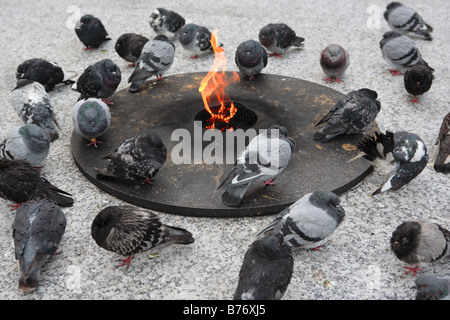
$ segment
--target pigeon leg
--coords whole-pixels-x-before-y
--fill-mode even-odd
[[[164,79],[163,75],[159,74],[161,75],[157,75],[156,80],[157,81],[163,81]]]
[[[197,55],[194,55],[194,56],[189,57],[192,59],[196,59],[200,56]]]
[[[112,105],[114,103],[110,100],[106,100],[102,99],[103,102],[108,105]]]
[[[268,186],[267,185],[271,186],[275,186],[276,184],[272,182],[275,178],[272,178],[268,180],[264,180],[264,187]]]
[[[96,140],[96,138],[93,138],[89,141],[92,141],[88,144],[86,145],[88,146],[95,145],[93,146],[97,147],[97,143],[103,143],[100,141]]]
[[[14,204],[8,205],[11,209],[12,210],[16,210],[22,205],[19,203]]]
[[[337,82],[344,82],[344,81],[338,78],[335,78],[334,81]]]
[[[254,80],[255,78],[255,76],[251,75],[253,76],[249,76],[248,80]]]
[[[323,79],[323,81],[328,82],[332,82],[333,80],[334,79],[330,76],[327,78]]]
[[[98,50],[98,48],[86,47],[82,49],[85,51],[94,50]]]
[[[123,259],[119,259],[119,261],[123,261],[124,262],[116,266],[116,268],[123,266],[126,264],[127,266],[127,270],[134,256],[133,255],[129,255],[127,258]]]
[[[314,248],[312,248],[312,250],[321,252],[322,251],[318,248],[324,247],[324,245],[319,245],[321,246],[318,246]]]
[[[401,71],[394,69],[388,69],[388,70],[393,76],[402,75],[403,73]]]
[[[414,103],[419,103],[419,99],[418,101],[417,96],[415,96],[413,100],[409,100],[410,103],[411,101],[414,105]]]
[[[142,184],[143,184],[147,183],[152,184],[153,179],[151,178],[145,178],[147,179],[143,180]]]
[[[404,274],[413,273],[413,275],[415,278],[418,271],[423,271],[423,269],[419,269],[419,267],[417,266],[413,268],[405,266],[404,268],[405,268],[409,270],[404,272],[406,273]]]
[[[276,53],[270,53],[269,56],[270,56],[273,57],[271,56],[278,58],[282,58],[282,54]]]
[[[136,65],[135,61],[134,63],[128,65],[128,67],[135,67]]]

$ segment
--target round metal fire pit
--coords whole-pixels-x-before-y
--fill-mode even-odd
[[[97,140],[103,142],[97,146],[87,146],[88,142],[74,131],[71,138],[71,147],[74,161],[86,178],[102,190],[131,204],[163,212],[189,216],[222,217],[256,216],[277,213],[297,200],[306,193],[319,189],[326,189],[341,194],[360,182],[373,169],[365,159],[347,162],[358,153],[356,144],[360,137],[353,135],[338,137],[324,145],[312,139],[313,133],[321,127],[313,127],[344,94],[325,86],[294,78],[265,74],[252,81],[243,79],[226,87],[226,92],[234,102],[252,112],[250,129],[266,129],[275,124],[284,125],[296,142],[296,149],[289,165],[275,180],[276,186],[252,185],[238,207],[229,207],[221,202],[221,191],[218,186],[233,166],[229,161],[209,163],[208,158],[202,155],[201,150],[213,147],[215,142],[204,138],[206,130],[194,123],[202,123],[203,103],[198,87],[206,73],[192,73],[169,76],[162,82],[148,81],[139,93],[130,93],[125,89],[114,94],[110,99],[115,103],[111,106],[112,122],[109,131]],[[168,159],[150,184],[129,183],[110,179],[97,179],[92,167],[106,166],[109,162],[101,158],[115,149],[124,140],[151,130],[160,135],[168,150]],[[173,132],[190,134],[192,146],[191,163],[178,164],[178,155],[172,159],[172,150],[178,150],[183,139],[172,137]],[[375,124],[372,130],[377,129]]]

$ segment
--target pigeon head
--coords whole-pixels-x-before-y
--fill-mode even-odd
[[[252,40],[247,40],[238,46],[236,54],[237,58],[241,64],[245,67],[253,67],[259,64],[263,58],[265,49],[263,48],[259,42]]]
[[[102,129],[106,130],[108,127],[108,123],[109,121],[107,111],[105,111],[110,109],[106,104],[99,100],[95,99],[89,99],[82,102],[77,115],[78,127],[81,133],[89,138],[93,135],[100,135],[99,133]]]
[[[286,127],[278,125],[272,125],[268,130],[269,137],[272,132],[272,130],[277,130],[276,133],[284,137],[287,137],[288,133],[288,131]]]
[[[162,34],[158,35],[153,39],[159,41],[163,41],[170,42],[169,38],[165,35]]]
[[[340,223],[342,222],[345,216],[345,211],[340,205],[340,198],[334,193],[329,191],[323,190],[319,190],[312,193],[310,197],[310,201],[315,205],[326,210],[330,214]]]
[[[418,246],[420,238],[421,228],[420,223],[413,221],[406,221],[399,225],[394,231],[390,240],[390,246],[392,250],[395,254],[400,260],[410,260],[407,258],[411,256]]]
[[[449,290],[449,286],[445,279],[441,279],[431,274],[425,274],[419,276],[415,281],[416,287],[417,289],[416,300],[438,300],[444,298],[450,294]]]
[[[402,36],[401,34],[395,31],[388,31],[383,34],[383,37],[379,44],[380,44],[380,49],[381,47],[382,49],[386,42],[390,41],[392,39]]]
[[[424,144],[421,140],[416,134],[405,132],[399,131],[394,134],[395,142],[395,146],[392,153],[394,158],[398,161],[420,161],[423,157],[427,155],[427,150]]]
[[[392,2],[390,3],[386,6],[387,11],[388,10],[389,11],[401,6],[403,6],[403,4],[399,2]]]
[[[153,20],[154,21],[159,17],[161,16],[161,12],[160,8],[155,9],[151,14],[150,17],[151,23],[150,21],[151,25]],[[155,24],[157,24],[156,22]]]
[[[364,88],[357,90],[362,93],[368,97],[374,100],[377,99],[378,95],[376,91],[375,91],[367,88]]]
[[[270,259],[279,259],[280,255],[289,256],[290,254],[290,247],[283,244],[283,238],[282,234],[278,233],[276,234],[268,234],[255,241],[253,245],[256,253],[262,257]]]
[[[260,30],[259,36],[259,40],[261,44],[262,44],[266,47],[268,47],[274,42],[275,34],[273,31],[273,24],[268,24]]]
[[[85,14],[87,15],[84,15],[76,22],[75,29],[84,29],[84,25],[85,26],[89,24],[94,20],[94,16],[90,14]]]
[[[20,127],[18,132],[21,136],[24,143],[29,149],[37,152],[41,152],[44,150],[49,148],[50,144],[50,138],[44,130],[38,126],[34,124],[25,124]]]
[[[98,64],[100,67],[99,72],[100,70],[100,72],[104,78],[106,84],[110,87],[117,87],[121,80],[121,72],[119,67],[110,59],[102,59]]]
[[[184,26],[181,33],[179,37],[180,43],[186,45],[192,42],[194,39],[196,35],[196,31],[198,30],[199,26],[191,23]]]
[[[108,235],[120,219],[122,215],[122,211],[113,209],[115,207],[107,207],[98,213],[94,219],[91,226],[91,234],[93,238],[99,246],[107,249],[109,248],[105,248]]]

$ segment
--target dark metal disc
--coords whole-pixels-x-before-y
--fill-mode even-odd
[[[356,144],[360,137],[356,135],[341,136],[323,144],[314,141],[311,136],[322,126],[314,126],[344,94],[328,87],[299,79],[275,75],[263,74],[251,81],[241,78],[240,82],[230,84],[225,90],[232,100],[255,112],[257,120],[252,129],[266,129],[275,124],[284,125],[296,142],[296,150],[287,168],[275,180],[276,186],[251,185],[239,207],[229,207],[221,202],[222,190],[218,190],[221,181],[232,168],[232,164],[205,164],[205,158],[195,159],[200,163],[176,164],[172,161],[171,151],[182,142],[171,138],[176,129],[186,129],[192,136],[200,134],[200,141],[206,129],[194,129],[194,118],[205,108],[198,87],[206,73],[193,73],[169,76],[163,81],[147,81],[139,93],[131,93],[126,89],[116,92],[111,98],[114,104],[110,106],[112,117],[110,129],[98,139],[102,142],[98,147],[86,146],[89,142],[73,131],[71,141],[71,149],[75,163],[86,178],[102,190],[128,203],[162,212],[191,216],[224,217],[253,216],[278,213],[307,193],[321,188],[341,194],[360,182],[373,168],[362,158],[348,163],[358,152]],[[151,130],[159,134],[168,150],[168,159],[150,184],[131,183],[109,179],[97,179],[92,167],[106,166],[109,162],[101,158],[117,148],[122,141]],[[201,148],[212,146],[210,141],[203,141]],[[375,123],[370,131],[378,129]]]

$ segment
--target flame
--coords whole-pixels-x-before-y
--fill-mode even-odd
[[[227,62],[223,48],[217,44],[218,30],[215,30],[211,36],[211,43],[214,51],[215,57],[214,63],[207,74],[202,80],[199,89],[204,103],[205,109],[209,112],[210,116],[208,120],[209,125],[206,126],[206,129],[214,129],[217,122],[221,122],[228,123],[234,116],[237,110],[230,98],[225,93],[225,88],[231,83],[239,81],[239,76],[237,72],[233,72],[231,77],[227,76],[225,69]],[[212,98],[215,98],[215,105],[218,101],[218,106],[214,112],[212,109]],[[228,127],[227,125],[221,130],[222,130]]]

